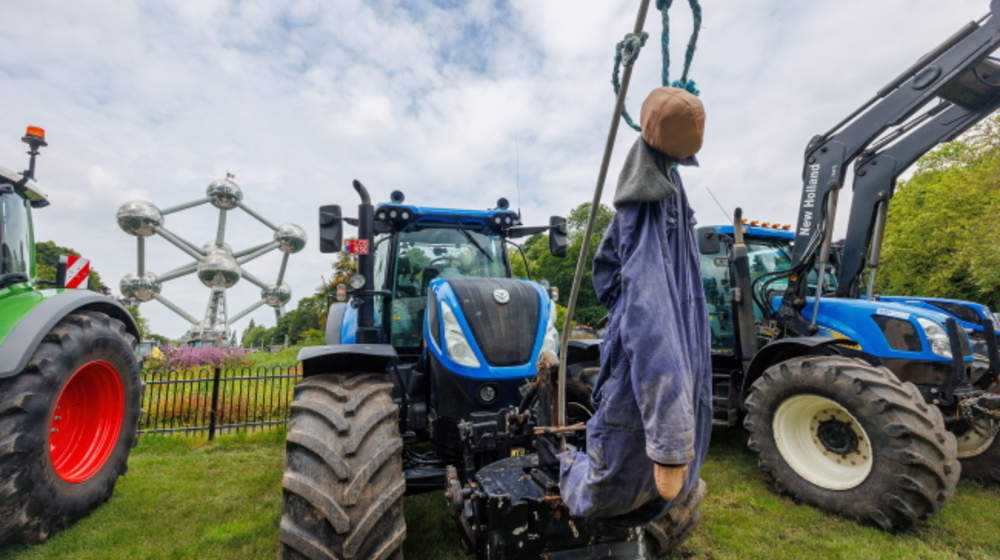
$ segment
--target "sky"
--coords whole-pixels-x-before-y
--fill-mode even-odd
[[[45,127],[49,144],[37,163],[37,176],[52,205],[35,213],[36,238],[71,247],[88,257],[111,288],[136,267],[136,240],[117,227],[115,212],[125,201],[148,200],[161,209],[203,197],[210,182],[232,172],[248,206],[275,224],[297,223],[308,232],[309,244],[290,259],[286,279],[294,291],[291,307],[331,276],[333,257],[317,251],[317,207],[337,203],[354,216],[358,199],[350,184],[358,178],[380,203],[398,189],[415,205],[487,209],[506,196],[528,225],[541,224],[592,199],[615,100],[610,82],[615,44],[633,28],[640,0],[241,0],[89,0],[85,2],[0,2],[0,165],[17,170],[26,168],[25,146],[19,140],[27,124]],[[802,153],[810,137],[828,130],[921,56],[965,24],[988,13],[988,0],[726,0],[702,0],[704,21],[690,76],[696,81],[708,116],[699,168],[682,169],[692,207],[702,225],[723,223],[738,205],[750,219],[794,224],[801,185]],[[636,64],[626,106],[636,115],[646,94],[661,84],[660,15],[652,8],[644,27],[652,36]],[[219,210],[204,206],[167,216],[165,227],[200,246],[214,238]],[[163,284],[163,295],[197,318],[203,316],[209,293],[192,275]],[[271,231],[237,209],[228,215],[226,240],[236,251],[270,241]],[[687,2],[677,1],[671,11],[671,80],[678,78],[692,20]],[[148,239],[146,268],[160,274],[192,260],[159,237]],[[188,324],[156,301],[141,306],[155,333],[179,338]],[[623,158],[638,134],[623,125],[619,131],[603,201],[609,205]],[[234,314],[260,299],[260,289],[243,279],[228,291],[229,313]],[[276,251],[245,266],[264,282],[276,279],[281,255]],[[250,319],[273,326],[274,312],[265,306],[233,326],[240,333]],[[839,216],[846,217],[847,187]]]

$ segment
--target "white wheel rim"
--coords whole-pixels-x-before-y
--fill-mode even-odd
[[[776,445],[783,458],[798,475],[811,483],[828,490],[848,490],[861,484],[870,474],[874,462],[870,440],[864,429],[853,415],[835,401],[815,395],[797,395],[786,400],[779,405],[773,420],[773,429]],[[831,442],[836,444],[832,449]]]
[[[994,442],[996,436],[986,437],[982,436],[974,429],[970,427],[965,433],[956,436],[957,444],[957,456],[961,459],[974,457],[979,455],[986,451]],[[980,430],[991,433],[993,427],[991,421],[986,421],[979,424]]]

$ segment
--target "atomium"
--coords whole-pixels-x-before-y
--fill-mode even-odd
[[[286,283],[279,284],[272,281],[261,291],[261,296],[266,305],[276,308],[285,305],[290,301],[292,293],[291,287]]]
[[[240,279],[242,275],[241,267],[235,258],[229,253],[222,249],[216,249],[209,252],[197,263],[197,277],[208,288],[219,287],[227,289],[235,285]]]
[[[127,273],[119,283],[123,296],[138,302],[145,302],[155,299],[192,324],[187,337],[192,340],[221,342],[229,339],[231,325],[263,305],[273,307],[279,319],[284,312],[283,306],[291,300],[292,290],[283,280],[290,254],[300,252],[308,242],[305,231],[295,223],[276,226],[243,203],[243,192],[230,176],[210,183],[203,198],[161,210],[150,202],[132,201],[121,206],[117,213],[117,221],[122,230],[137,238],[137,270]],[[199,247],[164,227],[164,216],[209,203],[220,210],[214,239]],[[162,295],[162,283],[195,273],[201,283],[209,289],[209,301],[204,318],[199,320],[175,305]],[[237,252],[226,242],[226,213],[237,208],[242,210],[273,231],[272,240]],[[192,262],[176,269],[157,275],[145,269],[146,255],[145,239],[154,235],[159,236],[193,258]],[[246,309],[230,317],[226,309],[226,292],[242,279],[261,288],[260,299]],[[243,269],[243,265],[274,250],[284,252],[276,280],[266,283]]]
[[[151,203],[142,201],[131,201],[122,205],[117,212],[117,221],[122,230],[131,235],[147,237],[155,234],[154,228],[164,225],[164,219],[159,209]]]
[[[126,274],[122,279],[120,283],[120,290],[122,295],[130,299],[146,302],[152,300],[155,294],[160,294],[162,286],[154,273],[148,271],[141,277],[134,271]]]
[[[279,243],[279,250],[286,253],[296,253],[302,250],[306,246],[307,238],[305,231],[297,225],[289,223],[279,226],[274,235],[274,240]]]
[[[207,196],[211,199],[211,204],[217,208],[225,210],[231,210],[237,207],[242,201],[242,192],[239,186],[234,182],[227,178],[214,181],[209,185],[206,191]]]

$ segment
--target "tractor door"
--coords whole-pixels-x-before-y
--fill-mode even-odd
[[[33,249],[32,229],[29,202],[14,192],[0,192],[0,275],[23,273],[30,277],[34,276],[32,253]]]

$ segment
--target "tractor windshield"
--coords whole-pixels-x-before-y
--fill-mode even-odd
[[[507,269],[502,239],[498,232],[485,227],[463,226],[437,223],[423,224],[418,222],[399,233],[396,246],[396,264],[392,289],[392,308],[390,312],[390,334],[393,346],[419,348],[422,341],[424,309],[429,283],[436,278],[445,278],[461,276],[490,277],[507,277]]]
[[[28,202],[20,196],[14,193],[2,193],[0,197],[0,274],[17,273],[29,273],[31,244],[31,229]]]

